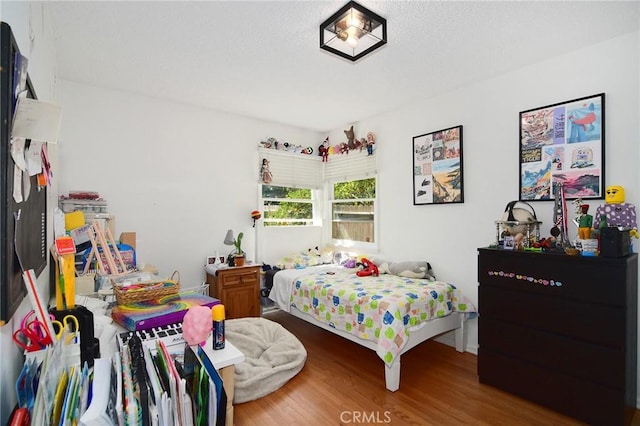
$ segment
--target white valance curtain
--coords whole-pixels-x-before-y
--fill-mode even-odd
[[[324,165],[324,180],[331,182],[356,180],[375,176],[377,172],[376,165],[376,155],[367,155],[366,149],[362,151],[352,151],[347,154],[339,154],[330,156],[328,160]]]
[[[269,162],[269,168],[273,179],[270,185],[315,189],[321,189],[325,181],[336,182],[367,178],[375,176],[376,172],[376,155],[367,155],[366,150],[360,151],[353,151],[348,154],[337,154],[329,156],[327,162],[322,162],[320,156],[314,154],[309,155],[259,148],[259,165],[265,157]]]
[[[272,180],[271,185],[299,188],[320,189],[322,186],[322,165],[321,158],[316,156],[293,153],[268,149],[259,149],[259,165],[262,164],[263,159],[269,160],[269,169],[272,175]]]

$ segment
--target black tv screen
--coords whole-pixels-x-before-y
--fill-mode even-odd
[[[21,62],[20,52],[9,25],[2,21],[0,31],[0,148],[0,281],[0,321],[4,322],[10,319],[25,297],[26,289],[22,277],[23,270],[33,269],[39,276],[47,264],[47,188],[38,186],[37,176],[30,176],[31,188],[27,200],[17,203],[14,198],[14,172],[15,164],[11,155],[11,129],[16,101],[18,82],[21,77],[19,70]],[[22,77],[26,82],[27,96],[36,100],[36,95],[28,75]],[[25,152],[32,141],[26,140]]]

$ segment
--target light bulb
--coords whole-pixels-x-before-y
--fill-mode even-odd
[[[348,25],[351,27],[361,28],[362,24],[362,23],[357,17],[353,16],[351,16],[348,20]]]
[[[357,47],[358,43],[358,39],[356,37],[352,36],[348,36],[346,40],[346,43],[353,48]]]
[[[349,37],[353,37],[358,38],[358,34],[359,32],[357,28],[353,27],[348,27],[345,31],[348,35]]]

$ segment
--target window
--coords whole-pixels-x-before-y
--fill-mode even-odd
[[[368,243],[375,243],[376,217],[376,177],[364,179],[333,183],[332,188],[331,213],[332,228],[331,235],[332,239]]]
[[[284,186],[266,185],[262,185],[261,189],[263,212],[263,222],[264,226],[310,226],[314,224],[314,216],[315,206],[314,191],[307,188],[296,188]]]

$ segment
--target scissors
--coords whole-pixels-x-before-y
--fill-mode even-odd
[[[57,327],[56,333],[56,337],[59,341],[66,330],[69,333],[64,342],[66,344],[77,341],[77,337],[80,329],[79,326],[79,322],[76,316],[72,315],[67,315],[63,317],[62,321],[54,320],[52,322],[55,330]]]
[[[13,339],[16,344],[28,352],[38,351],[45,348],[47,345],[52,343],[52,338],[47,329],[46,325],[37,319],[30,319],[35,315],[35,311],[31,310],[25,316],[22,320],[20,328],[13,333]]]

